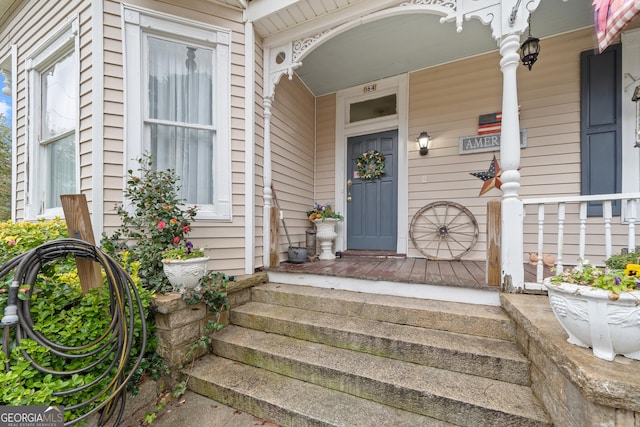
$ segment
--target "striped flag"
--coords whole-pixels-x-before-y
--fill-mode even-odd
[[[636,0],[593,0],[595,19],[595,25],[599,51],[603,52],[616,37],[640,12],[640,1]]]
[[[500,111],[495,113],[479,115],[478,130],[478,134],[480,135],[496,133],[501,133],[501,123],[502,115]]]

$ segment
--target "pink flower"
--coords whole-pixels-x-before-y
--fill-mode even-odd
[[[180,241],[180,237],[179,236],[175,236],[173,240],[173,243],[176,244]]]
[[[16,244],[16,241],[14,240],[10,240],[9,242],[8,240],[8,245],[13,246],[17,245]]]
[[[190,230],[190,226],[187,225],[187,226],[182,227],[182,232],[185,233],[189,232]]]
[[[162,230],[163,229],[165,228],[167,224],[163,221],[159,221],[157,225],[158,225],[158,228]]]

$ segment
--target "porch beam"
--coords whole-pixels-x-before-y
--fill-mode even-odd
[[[518,170],[520,166],[520,131],[518,111],[517,82],[516,73],[520,58],[518,54],[520,39],[518,34],[508,34],[500,40],[500,51],[502,58],[500,62],[500,67],[503,74],[502,128],[502,142],[500,148],[500,159],[502,171],[501,177],[503,194],[501,216],[502,229],[510,231],[501,235],[501,243],[502,287],[504,291],[513,292],[521,292],[524,287],[523,244],[523,204],[519,197],[520,181],[520,174]]]
[[[270,132],[272,112],[271,112],[273,97],[264,97],[263,103],[264,107],[264,137],[263,160],[263,250],[263,265],[267,267],[271,267],[270,252],[270,231],[271,217],[272,195],[272,174],[271,151],[271,130]]]

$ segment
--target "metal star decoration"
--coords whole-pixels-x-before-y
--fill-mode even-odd
[[[480,191],[479,196],[481,196],[493,188],[501,189],[501,179],[500,181],[501,172],[499,164],[495,156],[495,154],[487,171],[473,172],[469,173],[472,175],[483,180],[484,183]]]

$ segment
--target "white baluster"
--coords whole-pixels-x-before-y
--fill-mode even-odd
[[[605,259],[610,258],[612,251],[611,225],[612,213],[612,205],[611,200],[604,200],[603,203],[603,214],[605,237]]]
[[[631,199],[627,201],[627,208],[628,234],[628,251],[633,252],[636,246],[635,239],[635,226],[637,210],[638,199]]]
[[[538,245],[537,254],[538,258],[537,260],[536,283],[542,283],[543,279],[543,261],[542,263],[543,255],[544,226],[545,209],[544,204],[540,203],[538,206]]]
[[[566,207],[564,202],[558,203],[558,226],[557,249],[557,255],[556,268],[557,272],[563,272],[563,249],[564,231],[565,215],[565,211]]]
[[[578,259],[579,265],[582,265],[585,259],[586,235],[587,207],[587,202],[580,202],[579,213],[579,254]]]

